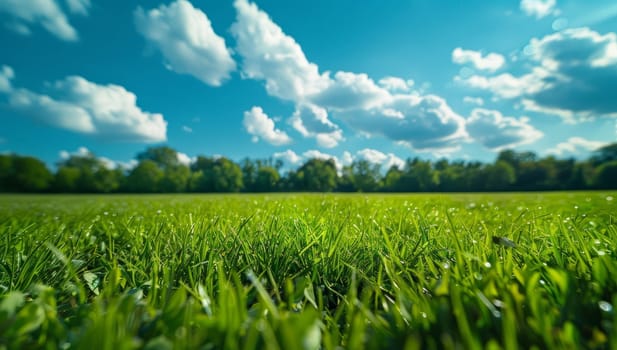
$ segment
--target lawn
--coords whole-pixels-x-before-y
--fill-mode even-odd
[[[600,192],[483,194],[349,194],[179,195],[42,196],[0,195],[0,349],[30,348],[97,349],[219,349],[328,349],[533,348],[617,348],[617,321],[613,307],[617,302],[617,192]]]

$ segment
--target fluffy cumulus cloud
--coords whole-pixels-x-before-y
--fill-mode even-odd
[[[263,81],[267,92],[272,96],[294,102],[298,110],[290,119],[290,124],[305,137],[315,137],[321,147],[333,146],[343,139],[342,133],[333,120],[340,120],[361,133],[382,136],[418,149],[450,149],[455,141],[465,136],[464,119],[452,111],[445,101],[437,96],[421,96],[410,89],[414,82],[394,77],[387,77],[377,83],[366,74],[342,71],[321,73],[317,65],[307,59],[299,44],[270,19],[268,15],[248,0],[236,0],[234,4],[238,14],[231,30],[237,43],[236,51],[242,58],[241,66],[242,74],[245,78]]]
[[[79,36],[76,30],[70,23],[67,15],[62,9],[58,1],[54,0],[4,0],[0,2],[0,11],[8,14],[11,18],[7,25],[18,33],[25,35],[30,35],[32,26],[39,25],[52,34],[62,40],[69,41],[77,41]],[[88,15],[90,4],[90,0],[67,0],[67,4],[71,13],[82,15]]]
[[[469,64],[479,70],[485,70],[491,72],[493,72],[503,67],[505,63],[505,59],[503,55],[495,53],[489,53],[484,56],[481,52],[470,50],[466,50],[459,47],[453,50],[452,55],[452,61],[457,64]]]
[[[587,28],[574,28],[548,35],[540,39],[532,39],[525,51],[529,53],[530,71],[519,76],[506,73],[491,77],[473,76],[464,79],[459,77],[457,79],[469,86],[490,91],[498,98],[520,99],[525,109],[548,114],[558,115],[569,121],[573,121],[600,116],[617,115],[617,100],[614,96],[614,91],[617,91],[617,34],[613,33],[601,34]]]
[[[569,156],[578,156],[582,154],[588,153],[606,145],[607,143],[605,142],[588,140],[584,138],[580,137],[570,137],[568,140],[557,144],[555,147],[551,148],[546,151],[547,154],[552,154],[560,157]]]
[[[405,92],[410,91],[414,84],[414,81],[410,79],[406,80],[398,77],[389,76],[381,79],[378,82],[379,86],[380,86],[387,90],[391,92]]]
[[[274,158],[283,160],[285,163],[293,165],[297,165],[301,163],[302,159],[302,157],[294,152],[295,151],[289,149],[283,152],[277,152],[273,154]]]
[[[191,158],[186,154],[181,152],[177,152],[177,159],[179,163],[186,166],[190,166],[196,159],[196,157]]]
[[[502,115],[499,111],[483,109],[474,109],[467,121],[467,130],[470,136],[478,142],[490,149],[496,151],[521,145],[532,143],[543,137],[543,133],[529,124],[529,120],[525,118],[518,119]]]
[[[289,120],[289,122],[295,130],[305,137],[311,137],[316,139],[318,145],[325,148],[332,148],[337,146],[340,141],[344,140],[342,131],[339,127],[329,120],[327,111],[323,108],[313,105],[306,105],[302,106],[299,106]]]
[[[385,89],[376,84],[369,76],[363,73],[360,74],[340,71],[334,74],[334,79],[330,81],[327,87],[320,92],[311,96],[310,99],[314,102],[318,104],[337,111],[346,111],[350,110],[375,108],[380,106],[391,98],[391,94]]]
[[[39,122],[76,132],[93,135],[109,140],[136,142],[158,142],[166,140],[166,132],[167,124],[161,114],[146,112],[136,105],[137,101],[136,95],[121,86],[112,84],[106,85],[100,85],[89,81],[79,76],[71,76],[49,85],[50,95],[44,94],[21,88],[11,88],[4,92],[8,97],[8,105],[17,112]]]
[[[480,89],[488,90],[500,98],[514,98],[519,97],[525,94],[535,93],[539,91],[543,88],[542,77],[546,75],[545,71],[538,68],[535,73],[526,74],[519,77],[514,76],[509,73],[505,73],[490,77],[474,75],[464,79],[458,76],[454,79],[469,86]]]
[[[444,99],[434,95],[419,96],[413,95],[396,95],[387,103],[377,108],[356,111],[340,114],[343,119],[351,126],[370,135],[381,135],[389,139],[409,146],[419,151],[453,150],[458,148],[457,144],[467,137],[465,130],[465,119],[450,108]]]
[[[292,139],[283,131],[276,128],[274,121],[265,113],[261,107],[255,106],[248,111],[244,112],[243,124],[247,132],[253,136],[253,142],[257,142],[261,139],[273,145],[283,145],[291,143]]]
[[[484,101],[482,98],[478,97],[465,96],[463,99],[463,101],[464,103],[473,105],[482,106],[484,105]]]
[[[556,13],[556,0],[521,0],[520,4],[520,8],[526,15],[530,16],[534,16],[539,19],[555,13]]]
[[[59,156],[61,160],[65,160],[70,158],[71,156],[86,157],[91,155],[92,154],[88,148],[81,146],[83,147],[79,147],[76,151],[72,152],[66,151],[67,150],[62,150],[59,152]]]
[[[389,169],[393,166],[403,169],[405,165],[405,161],[394,154],[390,153],[386,154],[380,151],[366,148],[361,150],[357,152],[357,156],[360,158],[368,161],[375,164],[380,164],[383,170]]]
[[[139,6],[134,13],[135,22],[138,32],[145,37],[147,41],[159,50],[165,58],[167,67],[178,73],[191,75],[205,83],[214,86],[220,86],[225,79],[229,78],[231,72],[235,69],[236,65],[225,43],[224,39],[215,33],[209,20],[205,13],[194,7],[187,0],[178,0],[168,5],[162,5],[157,8],[146,11]]]
[[[231,28],[231,32],[235,38],[237,43],[236,51],[242,56],[242,72],[245,78],[265,81],[265,87],[269,94],[286,100],[301,101],[307,96],[319,92],[329,84],[328,74],[320,74],[317,65],[308,61],[298,43],[291,37],[285,34],[279,26],[273,22],[267,14],[259,9],[255,4],[245,0],[235,0],[234,5],[237,12],[237,17]]]

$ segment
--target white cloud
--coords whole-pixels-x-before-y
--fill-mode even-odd
[[[67,150],[62,150],[59,152],[59,156],[61,160],[65,160],[70,158],[71,156],[84,157],[88,156],[92,154],[90,150],[87,148],[83,146],[81,146],[76,150],[72,152],[66,151]]]
[[[509,73],[504,73],[496,76],[490,77],[475,75],[465,79],[460,77],[455,77],[455,81],[461,82],[471,87],[490,91],[497,96],[503,98],[513,98],[518,97],[526,93],[531,93],[540,91],[543,87],[541,76],[542,75],[539,71],[537,75],[535,75],[530,73],[520,77],[516,77]]]
[[[591,152],[597,149],[606,145],[606,142],[588,140],[584,138],[580,137],[570,137],[567,141],[559,143],[554,147],[546,150],[546,154],[553,154],[560,157],[567,156],[574,156],[583,154]]]
[[[253,142],[258,142],[260,138],[273,145],[282,145],[291,143],[292,139],[285,132],[275,128],[275,122],[264,113],[261,107],[255,106],[250,110],[244,112],[243,124],[247,132],[253,136]]]
[[[543,133],[529,124],[529,120],[525,118],[518,119],[502,115],[499,111],[483,109],[474,109],[467,121],[466,128],[471,138],[490,149],[496,151],[514,147],[525,144],[533,143],[543,137]]]
[[[300,163],[302,161],[302,157],[297,154],[292,150],[289,149],[283,152],[277,152],[273,154],[273,157],[277,159],[281,159],[287,163],[292,165],[296,165]]]
[[[9,105],[15,110],[35,120],[57,127],[80,133],[90,134],[94,134],[96,130],[92,117],[86,110],[79,106],[68,102],[53,99],[49,96],[37,93],[24,89],[17,89],[9,94]]]
[[[587,28],[575,28],[548,35],[540,39],[532,39],[525,51],[529,53],[530,71],[518,77],[508,73],[492,77],[474,76],[464,79],[459,77],[455,79],[469,86],[490,91],[497,97],[510,99],[519,98],[524,108],[528,110],[561,116],[568,122],[600,116],[617,116],[617,99],[613,97],[617,87],[617,34],[613,32],[602,35]]]
[[[311,101],[319,105],[338,111],[342,111],[356,109],[367,109],[377,107],[391,99],[390,93],[385,89],[379,86],[366,74],[358,74],[350,72],[339,71],[334,76],[334,80],[330,81],[327,87],[320,92],[311,96]]]
[[[398,77],[389,76],[381,79],[378,82],[379,85],[385,89],[391,92],[406,92],[410,91],[410,88],[414,85],[414,81],[410,79],[406,80]]]
[[[380,151],[372,149],[365,148],[357,152],[357,155],[361,158],[375,164],[380,164],[383,170],[387,170],[394,166],[398,167],[399,169],[403,169],[405,165],[405,161],[394,154],[390,153],[386,154]]]
[[[180,164],[187,166],[191,165],[196,159],[196,157],[191,158],[186,154],[181,152],[177,152],[177,159]]]
[[[98,136],[108,140],[139,142],[158,142],[166,140],[166,122],[161,114],[142,111],[136,104],[136,95],[121,86],[112,84],[106,85],[100,85],[89,81],[79,76],[71,76],[49,85],[54,97],[21,88],[3,92],[8,94],[10,107],[18,112],[35,120],[57,127],[77,132]]]
[[[67,41],[74,41],[78,40],[78,34],[74,27],[71,26],[66,15],[62,10],[59,4],[54,0],[4,0],[0,2],[0,12],[4,12],[13,17],[13,22],[11,25],[18,33],[29,34],[30,32],[29,26],[37,24],[42,26],[46,30],[60,39]],[[72,1],[69,3],[77,3],[77,1]]]
[[[70,152],[71,151],[61,150],[59,153],[59,157],[61,161],[65,161],[72,157],[94,157],[107,169],[112,170],[122,166],[123,162],[118,162],[106,157],[98,157],[93,154],[87,147],[81,146],[77,150]]]
[[[0,71],[0,92],[6,93],[12,90],[12,86],[11,81],[15,76],[13,69],[9,66],[3,65],[1,70]]]
[[[526,15],[530,16],[534,16],[539,19],[555,13],[556,13],[556,0],[521,0],[520,4],[520,8]]]
[[[433,151],[441,149],[450,149],[466,138],[464,118],[453,111],[442,98],[434,95],[419,96],[409,95],[396,95],[392,101],[379,108],[361,111],[354,111],[342,115],[346,123],[358,130],[374,135],[382,135],[391,140],[403,143],[417,150],[424,151]]]
[[[98,160],[102,163],[105,168],[112,170],[118,168],[119,166],[118,162],[106,157],[98,157]]]
[[[488,71],[493,72],[501,68],[505,63],[505,59],[503,55],[495,53],[489,53],[486,55],[482,55],[482,53],[477,51],[469,50],[465,50],[459,47],[453,50],[452,55],[452,62],[459,64],[470,64],[474,67],[479,70],[484,70]]]
[[[69,9],[72,13],[85,16],[88,15],[91,4],[90,0],[66,0],[67,6],[68,4]]]
[[[475,105],[482,106],[484,105],[484,101],[483,99],[479,97],[474,97],[466,96],[463,98],[463,102],[469,104]]]
[[[354,159],[353,155],[348,151],[344,151],[342,157],[341,161],[342,165],[351,165]]]
[[[242,57],[242,75],[246,78],[264,81],[267,93],[278,98],[294,102],[298,111],[310,105],[319,108],[329,114],[324,118],[315,113],[299,113],[289,122],[306,137],[315,137],[320,146],[333,146],[342,140],[342,133],[333,127],[334,120],[341,120],[358,132],[369,136],[378,135],[394,141],[403,141],[412,147],[423,150],[452,149],[454,143],[464,137],[464,119],[452,111],[443,98],[434,95],[422,96],[416,91],[401,91],[404,82],[409,89],[413,82],[394,77],[387,77],[378,84],[366,74],[341,71],[320,73],[317,65],[308,61],[299,45],[253,3],[243,0],[235,0],[237,15],[231,31],[237,42],[236,52]],[[318,133],[313,127],[327,130]]]
[[[182,128],[183,131],[187,133],[192,133],[193,131],[193,129],[185,125],[183,125]]]
[[[139,6],[134,13],[137,30],[155,47],[160,50],[167,62],[167,67],[178,73],[191,75],[205,83],[214,86],[220,86],[224,80],[228,79],[231,73],[236,66],[230,52],[226,47],[224,39],[215,33],[208,18],[204,12],[195,8],[187,0],[178,0],[168,5],[162,5],[146,12]]]
[[[269,94],[284,99],[298,102],[303,100],[306,96],[314,94],[324,89],[330,83],[327,74],[320,74],[317,65],[308,61],[301,48],[292,37],[285,34],[280,27],[271,20],[267,14],[259,9],[254,3],[250,3],[246,0],[237,0],[233,3],[237,11],[237,17],[231,28],[231,32],[236,40],[237,44],[236,51],[243,57],[242,68],[243,77],[265,81],[266,89]]]
[[[329,148],[336,147],[340,141],[344,140],[342,130],[328,119],[328,115],[326,110],[320,107],[312,105],[307,105],[305,106],[299,106],[294,113],[288,120],[292,127],[305,137],[310,137],[315,138],[320,147]]]

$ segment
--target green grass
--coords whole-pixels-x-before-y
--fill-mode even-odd
[[[241,349],[364,349],[404,348],[408,349],[543,348],[617,348],[617,322],[613,307],[617,301],[617,192],[566,193],[414,195],[348,195],[290,194],[262,195],[48,196],[0,196],[0,349],[125,349],[218,348]]]

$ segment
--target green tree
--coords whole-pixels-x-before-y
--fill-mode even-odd
[[[469,184],[467,183],[465,162],[459,161],[450,163],[448,160],[442,159],[435,164],[435,170],[437,171],[439,179],[439,184],[438,189],[441,191],[446,191],[450,192],[455,191],[467,191]]]
[[[244,190],[248,192],[254,192],[258,169],[258,164],[254,161],[248,158],[244,158],[241,163],[241,169],[243,178],[243,182]]]
[[[433,169],[430,161],[424,161],[417,158],[411,160],[408,159],[402,176],[400,180],[399,188],[406,192],[429,191],[436,189],[439,182],[439,177],[437,172]]]
[[[59,192],[71,193],[78,192],[78,185],[77,185],[81,172],[78,168],[63,166],[59,167],[54,176],[53,185],[54,191]]]
[[[0,192],[6,192],[10,191],[10,179],[13,165],[12,164],[13,156],[6,154],[0,154]]]
[[[254,191],[259,192],[272,192],[276,190],[280,180],[280,176],[277,170],[270,166],[263,166],[258,169],[256,178],[254,184]]]
[[[188,191],[189,185],[189,181],[191,177],[191,172],[188,166],[182,165],[177,165],[175,166],[170,166],[165,169],[162,177],[159,182],[158,187],[159,191],[164,192],[171,192],[175,193]]]
[[[617,141],[616,143],[612,143],[604,146],[594,151],[591,158],[591,162],[596,166],[600,164],[613,161],[617,161]]]
[[[196,161],[192,166],[192,170],[198,173],[192,178],[191,185],[192,190],[198,192],[239,192],[243,187],[243,175],[242,170],[239,165],[224,157],[214,159],[208,157],[198,156]]]
[[[154,161],[145,159],[139,162],[139,163],[135,168],[131,170],[127,178],[126,185],[126,190],[130,192],[143,193],[153,193],[159,191],[158,185],[165,174]]]
[[[615,161],[610,161],[602,164],[596,168],[593,179],[593,183],[594,187],[604,189],[617,189],[617,160]]]
[[[296,172],[292,174],[292,182],[295,190],[301,191],[330,192],[336,188],[337,178],[336,165],[332,159],[325,160],[313,158],[304,163]]]
[[[13,155],[11,162],[11,170],[9,171],[8,182],[10,191],[21,192],[39,192],[49,190],[53,178],[52,174],[43,162],[36,158],[27,156],[21,156]]]
[[[168,168],[174,167],[180,165],[177,151],[170,147],[166,146],[158,146],[154,147],[151,147],[142,152],[137,155],[137,160],[140,161],[149,160],[153,162],[160,168],[164,170]]]
[[[94,174],[94,178],[95,188],[96,192],[103,193],[110,193],[119,191],[121,186],[124,179],[124,174],[121,168],[109,169],[103,166],[98,169]]]
[[[108,169],[106,164],[100,159],[95,156],[91,151],[86,154],[76,154],[58,163],[58,169],[54,178],[54,190],[60,192],[100,193],[106,193],[118,191],[123,175],[121,169]]]
[[[392,192],[400,191],[401,179],[404,173],[396,166],[391,166],[388,170],[383,180],[383,190],[387,191]]]
[[[485,190],[496,191],[501,191],[506,190],[516,181],[516,177],[514,168],[508,163],[504,161],[498,161],[493,164],[489,164],[484,168],[485,186]]]
[[[380,184],[381,175],[380,174],[380,165],[371,163],[366,160],[360,160],[352,162],[352,179],[354,186],[358,191],[363,192],[371,192],[375,191],[379,188]]]

